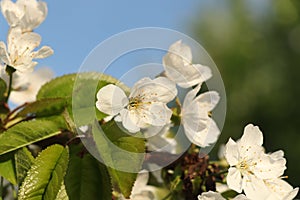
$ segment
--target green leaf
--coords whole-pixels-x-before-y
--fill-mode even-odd
[[[1,78],[0,79],[0,102],[6,101],[5,100],[6,96],[5,95],[7,88],[6,82]]]
[[[2,121],[6,116],[6,115],[9,111],[8,107],[5,101],[6,99],[6,92],[7,88],[6,84],[4,80],[0,78],[0,126],[2,126]],[[0,132],[2,132],[1,127],[0,128]]]
[[[42,87],[39,91],[37,97],[38,101],[39,99],[48,98],[59,98],[72,97],[73,93],[74,88],[75,90],[74,92],[84,89],[84,91],[87,91],[92,88],[89,87],[92,84],[96,84],[98,90],[97,91],[93,91],[95,95],[99,89],[105,85],[110,83],[118,85],[120,87],[126,91],[130,89],[127,87],[118,80],[110,76],[99,73],[93,72],[88,72],[90,73],[73,74],[65,75],[52,80],[44,85]],[[74,87],[75,81],[77,81],[76,87],[75,89]]]
[[[106,85],[111,83],[117,85],[122,88],[125,92],[129,92],[129,88],[116,79],[110,76],[99,73],[92,72],[94,73],[89,73],[73,74],[67,75],[54,79],[43,86],[38,93],[37,98],[39,100],[47,98],[65,98],[67,102],[68,106],[68,111],[72,117],[74,111],[75,113],[77,126],[85,125],[93,122],[96,117],[99,121],[100,120],[107,116],[96,109],[95,105],[96,99],[96,95],[99,89]]]
[[[34,162],[34,158],[29,150],[25,147],[24,147],[20,149],[15,153],[15,163],[17,176],[17,180],[18,184],[21,184],[26,176],[27,175],[27,171],[31,168],[32,163]]]
[[[0,176],[4,177],[4,178],[10,182],[15,185],[17,184],[16,172],[15,169],[14,156],[13,152],[11,153],[10,153],[0,156]]]
[[[70,97],[72,93],[73,89],[73,86],[76,78],[76,74],[68,74],[70,75],[65,75],[54,79],[47,83],[42,86],[37,95],[37,100],[43,99],[46,98],[61,98]]]
[[[113,185],[120,190],[123,195],[127,198],[130,196],[133,185],[136,179],[137,174],[140,170],[144,159],[145,146],[145,142],[143,138],[130,136],[130,133],[122,131],[119,127],[114,121],[110,121],[101,127],[103,131],[99,130],[97,121],[92,128],[92,133],[99,153],[105,164],[110,167],[109,171],[112,178]],[[138,133],[134,136],[142,136]]]
[[[56,200],[69,200],[69,198],[66,191],[65,184],[63,183],[56,197]]]
[[[29,104],[16,115],[19,117],[25,117],[30,116],[41,117],[45,117],[50,116],[57,115],[63,112],[66,106],[66,100],[63,98],[48,98],[50,99],[45,99],[39,100]]]
[[[238,193],[232,190],[227,190],[229,191],[226,191],[220,194],[223,196],[223,197],[227,199],[230,198],[230,199],[233,198],[238,195]]]
[[[83,148],[82,144],[77,145],[70,145],[70,160],[67,172],[65,179],[66,190],[70,200],[82,200],[105,199],[112,199],[112,189],[109,176],[106,167],[100,163]]]
[[[68,164],[69,156],[68,149],[60,145],[52,145],[40,153],[40,154],[36,159],[28,172],[26,177],[20,188],[19,193],[18,200],[51,200],[55,199],[61,187],[63,180]]]
[[[34,120],[26,122],[22,122],[16,125],[4,132],[0,134],[0,155],[7,153],[28,145],[51,137],[57,135],[61,133],[61,125],[52,121],[44,120]]]

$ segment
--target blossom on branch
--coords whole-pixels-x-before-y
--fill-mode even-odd
[[[181,39],[170,46],[167,54],[163,58],[163,64],[165,71],[167,77],[176,83],[181,87],[186,88],[200,84],[212,77],[212,73],[209,67],[198,64],[192,64],[192,52],[190,47],[185,44],[183,44]]]
[[[150,126],[164,126],[169,122],[173,112],[168,108],[166,104],[174,99],[177,94],[176,86],[168,78],[160,77],[153,80],[149,78],[144,78],[138,81],[133,87],[128,98],[122,89],[114,85],[110,84],[100,89],[97,94],[97,98],[96,107],[102,112],[115,117],[115,121],[120,121],[127,130],[133,133],[138,132],[142,128],[146,128]]]
[[[0,6],[1,4],[1,10],[8,23],[11,27],[20,27],[23,33],[24,32],[30,32],[34,29],[38,27],[45,19],[47,15],[47,5],[46,3],[42,1],[32,0],[17,0],[15,3],[10,0],[2,0]]]
[[[38,33],[30,32],[22,33],[21,29],[18,27],[16,28],[11,28],[9,31],[7,41],[7,49],[4,42],[0,41],[0,60],[5,64],[21,72],[28,72],[33,71],[34,68],[38,63],[32,60],[34,59],[40,59],[45,58],[53,54],[53,50],[48,46],[44,46],[37,51],[33,50],[40,45],[41,41],[41,37]]]
[[[232,189],[240,193],[244,191],[246,195],[249,199],[262,200],[284,200],[291,199],[298,193],[298,189],[293,190],[293,188],[286,183],[280,178],[283,174],[286,168],[286,160],[283,156],[283,151],[278,151],[271,154],[266,154],[262,146],[263,142],[263,135],[257,126],[250,124],[245,127],[243,135],[239,141],[235,142],[230,138],[225,148],[225,157],[230,166],[227,177],[227,183],[230,189]],[[291,198],[287,198],[287,196],[294,196]]]
[[[213,119],[208,115],[215,107],[218,103],[220,98],[218,93],[214,91],[210,91],[203,93],[198,96],[196,96],[200,89],[202,85],[198,85],[197,87],[192,90],[188,92],[184,100],[183,105],[181,109],[181,118],[185,133],[189,140],[195,144],[202,147],[206,147],[213,143],[217,141],[219,134],[220,136],[220,131],[217,125]]]

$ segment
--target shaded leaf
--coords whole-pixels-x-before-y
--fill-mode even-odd
[[[112,189],[109,176],[106,167],[97,161],[94,157],[87,153],[81,144],[77,145],[70,145],[70,160],[67,172],[65,179],[66,190],[70,200],[103,199],[112,199]]]
[[[7,88],[6,82],[1,78],[0,79],[0,102],[6,101],[5,100],[6,96],[5,95]]]
[[[122,131],[114,121],[110,121],[101,127],[103,131],[100,130],[96,121],[92,129],[94,139],[99,153],[105,164],[110,167],[109,171],[111,176],[114,187],[118,188],[123,195],[127,198],[130,196],[133,185],[136,179],[137,174],[140,170],[144,159],[145,146],[145,142],[143,138],[135,137],[130,136],[130,133]],[[135,135],[139,136],[140,132]]]
[[[17,116],[22,117],[32,116],[39,117],[44,117],[51,116],[59,114],[63,112],[66,106],[66,100],[62,98],[48,98],[50,99],[45,99],[36,101],[29,104],[17,114]]]
[[[0,176],[4,177],[7,180],[13,184],[16,185],[17,183],[16,173],[14,159],[14,153],[12,152],[1,156],[0,157]]]
[[[52,145],[40,153],[34,162],[32,166],[28,172],[26,177],[20,188],[19,193],[18,199],[21,200],[29,199],[33,200],[51,200],[55,199],[61,187],[63,180],[68,164],[69,155],[68,153],[68,149],[60,145]]]
[[[9,111],[8,107],[5,101],[6,99],[6,92],[7,88],[6,84],[4,80],[0,78],[0,126],[2,126],[2,121],[6,116],[6,115]],[[0,131],[2,131],[1,128]]]

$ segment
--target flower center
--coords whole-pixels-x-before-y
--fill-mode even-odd
[[[245,172],[252,174],[255,174],[251,171],[250,167],[251,169],[251,167],[256,165],[256,163],[252,163],[246,160],[243,160],[239,162],[236,167],[240,170],[240,171]]]
[[[142,103],[141,99],[136,97],[132,98],[130,98],[128,106],[129,111],[130,110],[135,109],[141,105]]]
[[[243,160],[243,161],[238,164],[238,168],[242,170],[248,170],[249,168],[249,166],[246,161]]]
[[[129,110],[138,109],[145,105],[147,105],[151,104],[151,102],[145,101],[144,102],[145,98],[145,97],[139,95],[135,97],[131,97],[129,100],[129,103],[127,107],[128,109]]]

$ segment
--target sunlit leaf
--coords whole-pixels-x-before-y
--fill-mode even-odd
[[[24,147],[20,149],[15,153],[15,163],[17,176],[17,180],[18,184],[21,184],[26,176],[27,175],[27,171],[31,168],[32,163],[34,162],[34,158],[29,150],[25,147]]]
[[[96,95],[99,89],[106,85],[111,84],[115,84],[122,88],[126,92],[130,91],[128,87],[127,87],[118,80],[110,76],[99,73],[92,72],[94,73],[89,73],[73,74],[67,75],[54,79],[43,86],[38,93],[37,98],[39,100],[47,98],[62,98],[66,99],[68,110],[72,118],[75,111],[77,125],[84,125],[90,122],[93,122],[96,117],[99,121],[108,115],[102,113],[96,109],[95,105],[96,99]]]
[[[65,185],[64,182],[61,186],[61,187],[56,197],[56,200],[69,200],[69,198],[66,191]]]
[[[62,146],[58,145],[52,145],[40,153],[40,154],[36,159],[27,174],[20,188],[19,193],[18,200],[51,200],[55,199],[61,187],[63,180],[68,164],[69,157],[68,150]]]
[[[28,145],[51,137],[57,135],[61,133],[61,125],[52,121],[44,120],[34,120],[26,122],[22,122],[16,125],[4,132],[0,134],[0,155],[7,153]]]

